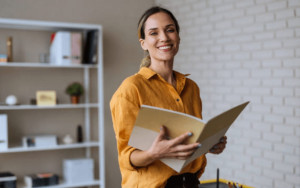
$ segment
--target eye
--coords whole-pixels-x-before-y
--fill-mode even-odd
[[[173,33],[174,31],[175,33],[175,29],[168,29],[167,32]]]
[[[152,32],[149,34],[153,36],[157,35],[157,32]]]

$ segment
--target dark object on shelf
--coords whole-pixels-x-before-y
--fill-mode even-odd
[[[12,37],[8,37],[7,40],[7,44],[6,42],[7,46],[7,62],[12,62],[13,60],[13,41]]]
[[[16,181],[17,179],[15,175],[9,172],[0,172],[0,188],[16,188]]]
[[[50,173],[43,173],[39,174],[36,174],[25,176],[24,179],[27,187],[33,187],[44,186],[55,185],[59,184],[59,179],[58,175]]]
[[[92,30],[87,32],[85,43],[84,50],[83,64],[94,64],[96,63],[96,59],[97,53],[96,54],[97,48],[97,38],[98,33],[97,30]]]
[[[83,137],[82,126],[80,125],[78,125],[77,130],[77,141],[78,143],[82,143],[83,141]]]
[[[37,103],[36,99],[35,98],[31,98],[33,99],[30,99],[30,104],[32,105],[36,105]]]

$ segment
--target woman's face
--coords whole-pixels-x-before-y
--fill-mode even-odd
[[[152,62],[157,61],[168,61],[173,60],[178,51],[179,47],[180,38],[175,26],[175,24],[171,17],[167,14],[163,12],[159,12],[149,16],[145,23],[144,31],[145,33],[145,39],[140,39],[141,45],[144,50],[148,50]]]

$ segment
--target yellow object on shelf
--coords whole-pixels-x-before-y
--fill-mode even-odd
[[[247,185],[241,184],[237,182],[227,180],[223,179],[219,179],[219,188],[255,188]],[[209,180],[204,180],[200,181],[200,185],[199,188],[216,188],[217,181],[216,179],[213,179]]]

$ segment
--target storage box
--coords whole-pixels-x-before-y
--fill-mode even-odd
[[[34,136],[27,136],[23,137],[23,147],[48,147],[57,146],[57,136],[55,135],[38,135]]]
[[[74,183],[85,182],[94,181],[94,163],[93,159],[87,158],[82,158],[78,159],[65,159],[63,162],[63,167],[65,183],[70,184]]]
[[[0,172],[0,188],[16,188],[16,181],[17,179],[15,175],[9,172]]]
[[[0,114],[0,151],[7,150],[8,148],[8,130],[7,115],[5,114]]]
[[[39,174],[35,174],[24,176],[24,180],[27,188],[43,186],[57,185],[59,183],[59,179],[58,175],[51,173],[41,173]]]

